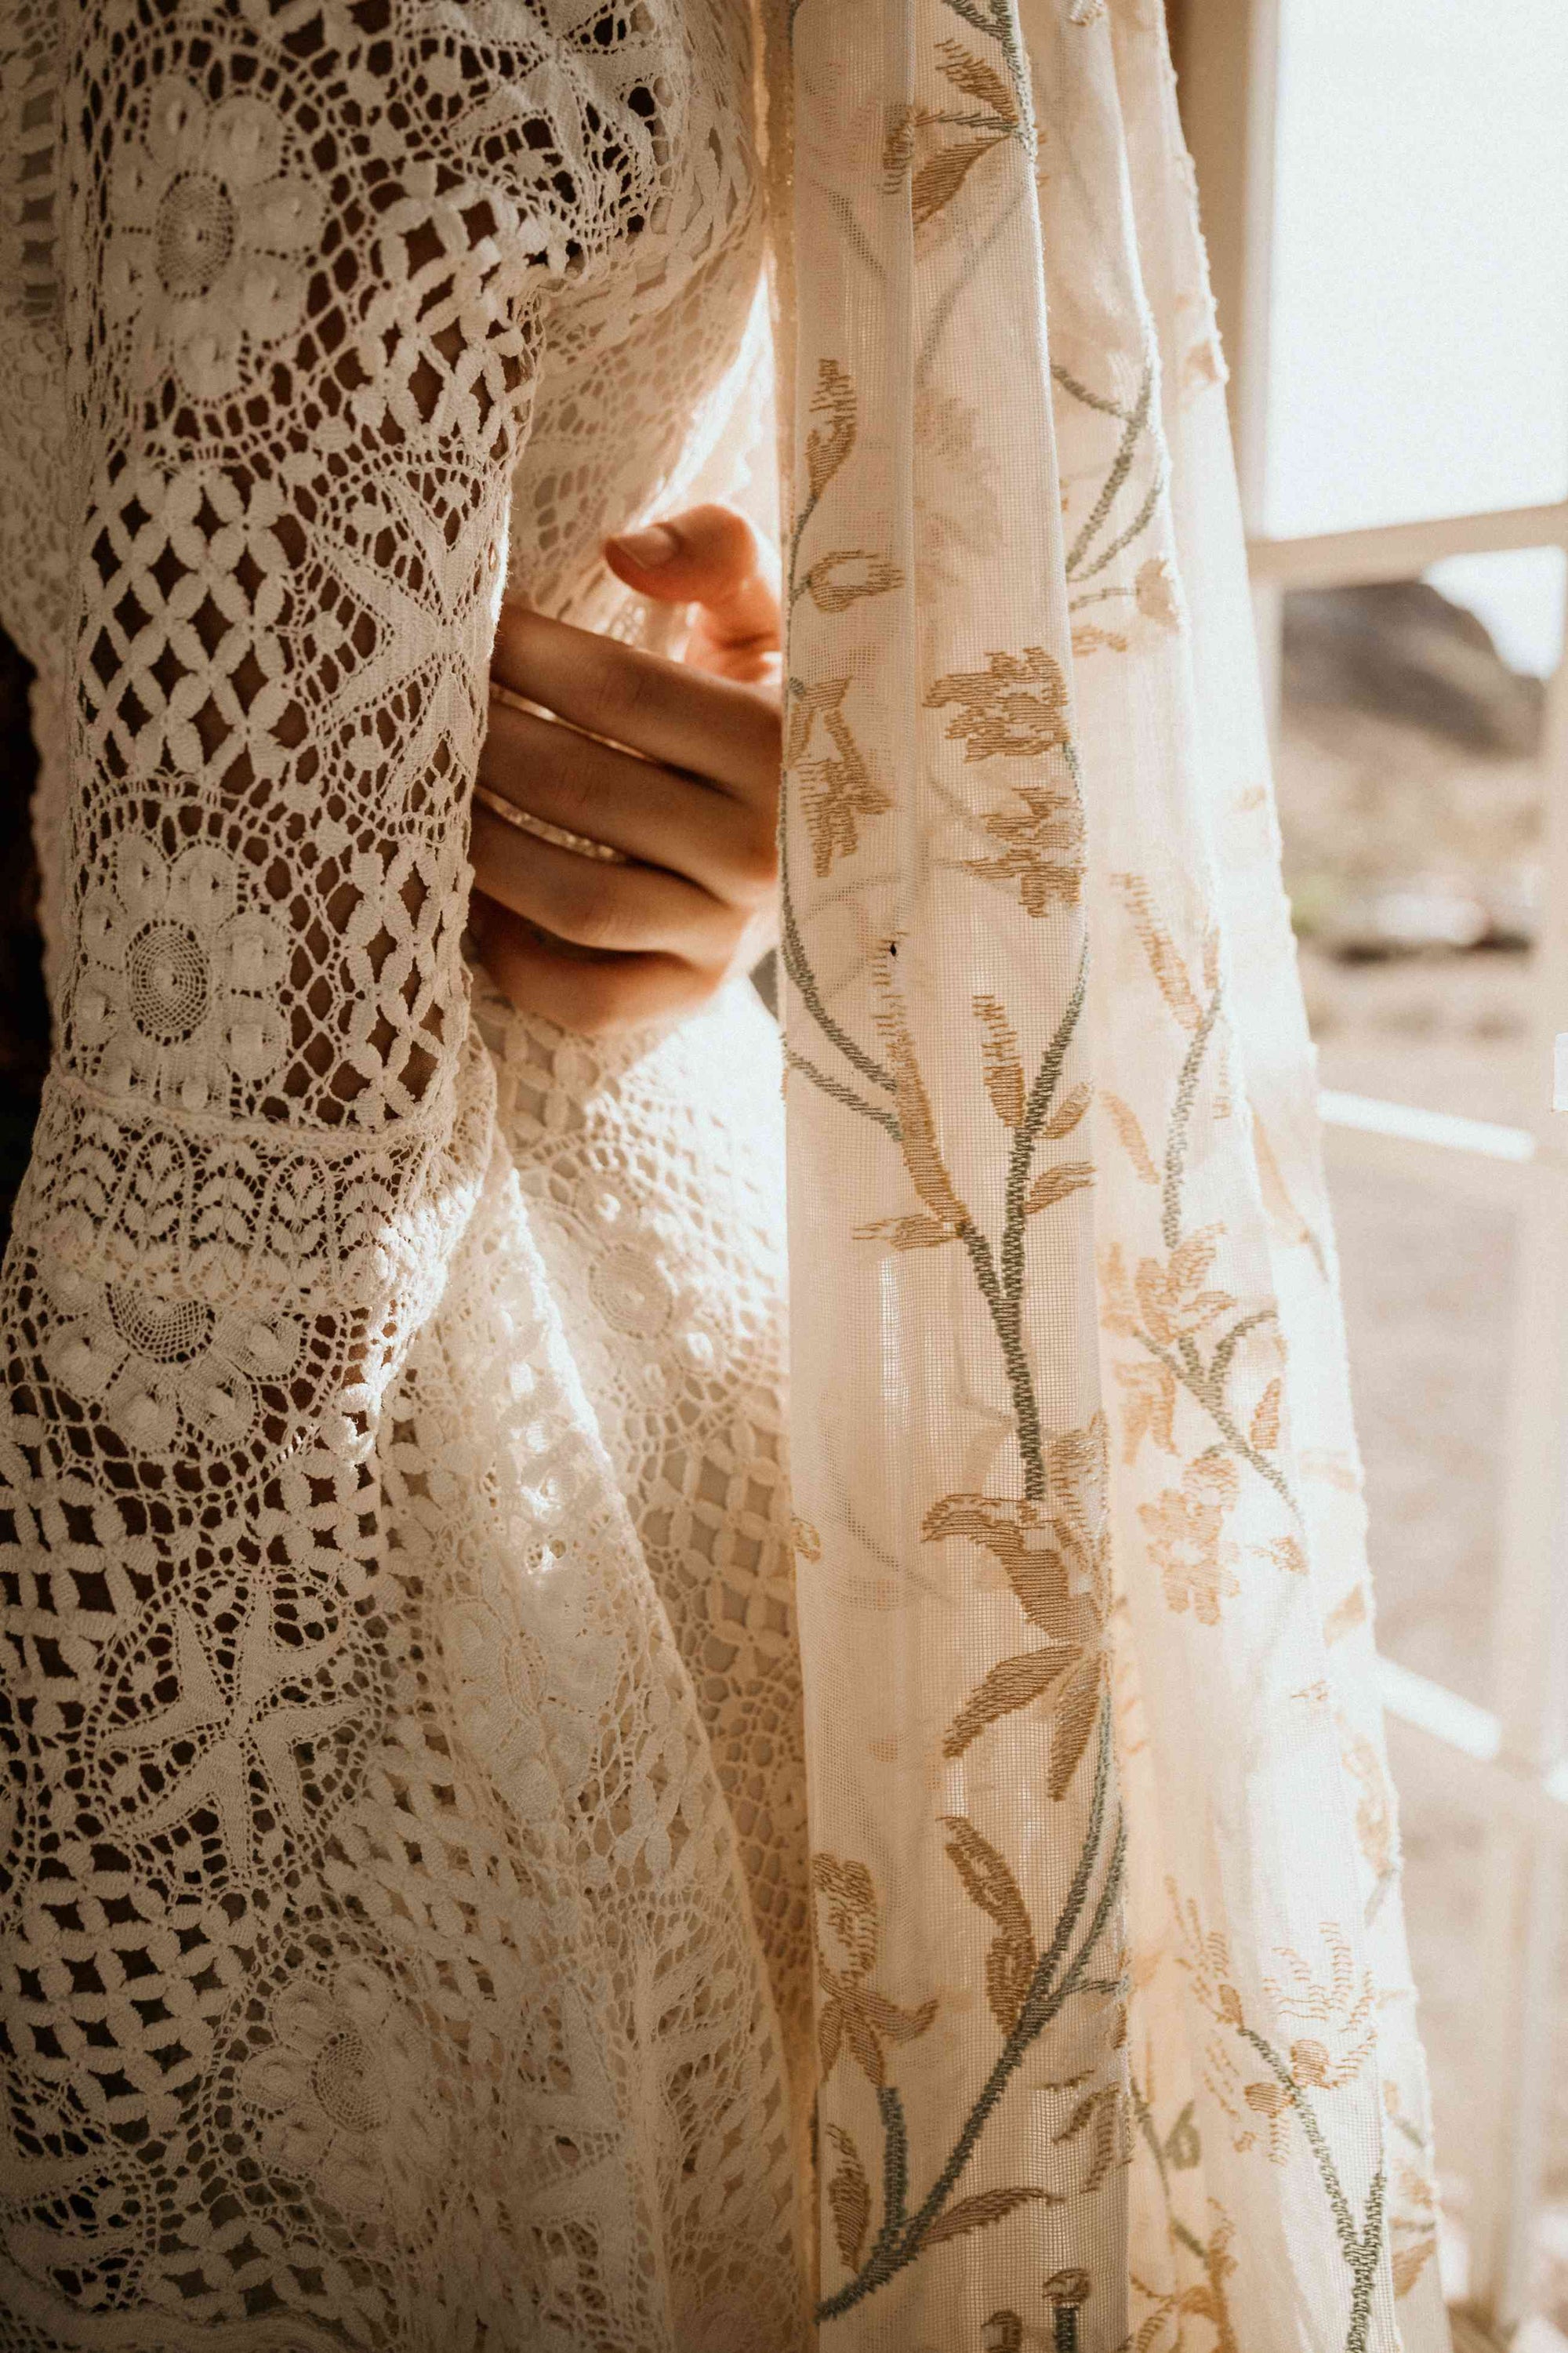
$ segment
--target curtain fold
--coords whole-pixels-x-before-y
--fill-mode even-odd
[[[1426,2352],[1445,2344],[1424,2079],[1400,1910],[1396,1829],[1376,1703],[1363,1508],[1306,1035],[1283,895],[1216,343],[1160,13],[1150,0],[794,0],[773,18],[773,174],[789,205],[779,284],[790,362],[784,953],[791,1204],[793,1455],[816,1919],[823,2345]]]

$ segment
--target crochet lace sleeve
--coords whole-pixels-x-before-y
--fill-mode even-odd
[[[61,12],[59,149],[71,546],[64,674],[71,776],[54,1066],[5,1280],[6,1533],[22,1565],[10,1683],[33,1737],[68,1737],[102,1620],[144,1581],[262,1561],[355,1582],[377,1550],[376,1405],[437,1290],[488,1151],[488,1094],[468,1043],[463,932],[468,795],[482,729],[489,648],[504,566],[505,507],[552,290],[584,265],[581,220],[605,136],[591,86],[544,42],[530,12],[312,0],[172,0],[138,9],[95,0]],[[123,1797],[148,1832],[145,1778],[132,1766]],[[33,1632],[33,1587],[47,1587],[48,1640]],[[479,17],[519,37],[481,38]]]

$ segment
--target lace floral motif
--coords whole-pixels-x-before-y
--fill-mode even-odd
[[[197,399],[220,399],[237,389],[246,339],[258,355],[297,330],[305,306],[307,277],[304,257],[319,239],[325,214],[321,194],[309,179],[279,171],[284,142],[278,116],[268,105],[242,94],[213,106],[189,83],[172,79],[159,87],[148,110],[146,137],[120,156],[112,186],[113,228],[105,266],[104,290],[109,318],[133,327],[137,341],[136,382],[150,386],[168,368]]]
[[[269,2022],[275,2041],[247,2062],[238,2078],[241,2097],[264,2116],[258,2145],[263,2157],[303,2179],[330,2175],[346,2205],[363,2217],[376,2218],[391,2199],[412,2210],[429,2194],[442,2147],[420,2035],[400,2010],[395,1988],[383,1975],[361,1961],[342,1963],[327,1986],[310,1979],[289,1986],[278,1996]]]
[[[278,994],[289,960],[288,939],[268,914],[242,903],[240,872],[234,859],[212,845],[193,845],[170,864],[155,843],[140,835],[123,837],[117,846],[111,878],[89,891],[79,918],[83,963],[73,1008],[77,1035],[101,1083],[111,1090],[149,1095],[189,1112],[205,1112],[215,1094],[222,1102],[231,1078],[254,1087],[275,1071],[287,1040]]]
[[[132,1283],[106,1285],[62,1265],[52,1268],[47,1282],[60,1311],[46,1349],[45,1362],[67,1391],[86,1402],[100,1404],[110,1425],[123,1430],[144,1455],[169,1453],[181,1430],[195,1442],[236,1443],[247,1434],[256,1418],[258,1382],[285,1383],[302,1352],[302,1334],[296,1319],[259,1317],[254,1311],[219,1313],[198,1299],[157,1300]]]

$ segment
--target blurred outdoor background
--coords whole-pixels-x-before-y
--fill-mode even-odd
[[[1266,669],[1277,665],[1279,801],[1306,991],[1331,1119],[1327,1140],[1369,1496],[1379,1644],[1406,1704],[1389,1722],[1405,1829],[1407,1905],[1436,2107],[1447,2293],[1466,2305],[1523,2353],[1568,2349],[1568,1969],[1559,1911],[1568,1788],[1562,1766],[1565,1590],[1559,1461],[1510,1464],[1508,1431],[1526,1389],[1552,1377],[1513,1327],[1517,1285],[1551,1280],[1521,1242],[1524,1191],[1553,1148],[1549,1029],[1568,1026],[1533,948],[1568,889],[1561,851],[1550,874],[1544,815],[1568,793],[1568,700],[1547,686],[1563,653],[1568,442],[1568,9],[1555,0],[1170,0],[1173,39],[1222,312]],[[1511,1717],[1499,1649],[1528,1626],[1556,1649],[1555,1691],[1529,1725]],[[1507,1812],[1487,1750],[1518,1750],[1537,1806],[1513,1863],[1514,1915],[1488,1829]],[[1490,1957],[1509,1947],[1535,1943],[1533,1987],[1499,1984]]]

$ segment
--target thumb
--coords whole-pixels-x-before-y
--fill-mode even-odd
[[[720,504],[706,504],[606,541],[605,558],[616,575],[637,593],[664,603],[698,605],[703,611],[702,635],[713,667],[731,667],[725,657],[756,657],[776,650],[782,638],[779,599],[755,532],[743,515]]]

